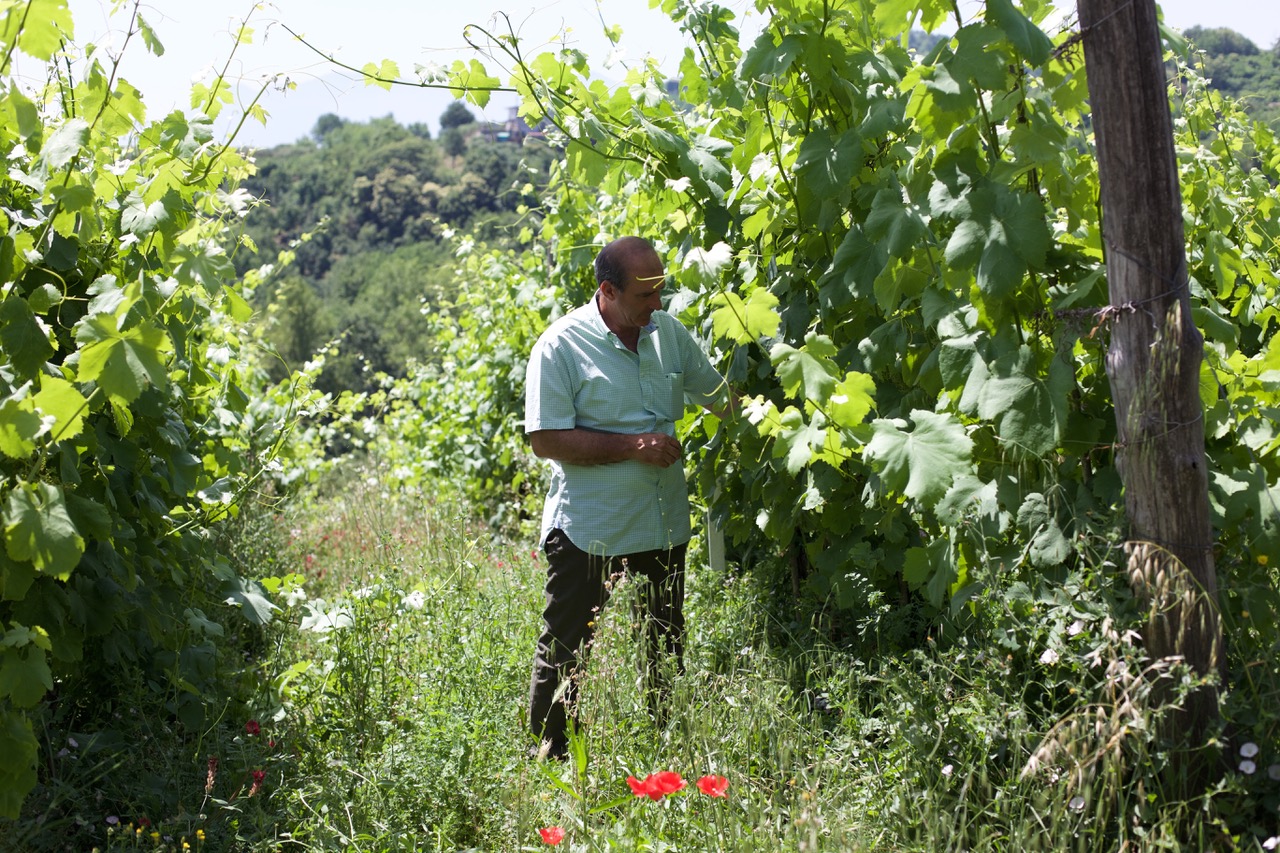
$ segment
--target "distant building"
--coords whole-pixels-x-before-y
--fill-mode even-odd
[[[508,107],[508,119],[504,122],[477,122],[468,136],[480,135],[492,142],[505,142],[521,144],[528,138],[546,140],[546,130],[550,124],[546,119],[541,120],[536,127],[530,126],[520,114],[518,106]],[[675,78],[666,80],[663,87],[666,95],[678,109],[688,109],[689,105],[680,96],[681,82]]]
[[[477,123],[475,134],[480,135],[493,142],[521,144],[526,138],[545,139],[545,121],[540,123],[538,127],[531,127],[519,113],[519,107],[514,106],[509,108],[507,121],[503,122],[491,122]]]

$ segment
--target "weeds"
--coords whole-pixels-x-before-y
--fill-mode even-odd
[[[279,610],[270,626],[241,630],[239,665],[223,664],[233,691],[198,737],[175,723],[139,715],[145,684],[110,707],[49,718],[46,742],[64,745],[47,760],[37,808],[0,830],[0,850],[404,851],[432,850],[718,851],[1274,849],[1280,842],[1280,748],[1277,744],[1277,664],[1258,647],[1275,629],[1250,620],[1251,646],[1235,649],[1222,692],[1229,728],[1217,735],[1217,780],[1203,796],[1183,797],[1165,782],[1172,757],[1154,734],[1196,681],[1178,662],[1151,662],[1132,631],[1144,616],[1106,573],[1033,580],[993,577],[969,607],[918,644],[886,647],[886,636],[906,636],[893,607],[877,604],[838,646],[793,613],[781,613],[752,577],[715,573],[690,556],[686,673],[673,673],[665,725],[655,725],[642,688],[630,582],[620,582],[599,621],[568,762],[530,760],[524,706],[542,599],[543,558],[528,540],[507,541],[471,521],[465,509],[443,497],[394,496],[362,477],[303,510],[248,522],[238,550],[263,566],[262,587]],[[1258,612],[1275,600],[1268,574],[1255,570],[1247,599]],[[1153,667],[1178,690],[1153,700]]]

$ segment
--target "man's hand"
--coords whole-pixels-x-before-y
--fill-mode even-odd
[[[662,433],[645,433],[633,437],[635,454],[633,458],[643,463],[663,468],[669,467],[679,459],[682,451],[681,445],[675,438]]]

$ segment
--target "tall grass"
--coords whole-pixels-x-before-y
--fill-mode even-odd
[[[307,506],[246,524],[239,558],[260,561],[280,614],[263,632],[243,638],[242,691],[197,740],[160,720],[117,718],[113,738],[139,737],[136,750],[108,751],[47,776],[42,811],[1,829],[4,849],[395,851],[542,850],[541,828],[563,828],[562,849],[579,851],[1142,850],[1260,849],[1280,833],[1277,661],[1250,660],[1247,691],[1225,690],[1232,731],[1220,740],[1221,781],[1193,800],[1178,799],[1161,780],[1168,761],[1155,736],[1161,713],[1144,692],[1146,660],[1129,627],[1137,618],[1102,576],[1070,578],[1024,607],[1011,579],[994,578],[966,628],[890,649],[876,637],[894,633],[892,609],[877,609],[838,646],[815,613],[781,607],[755,574],[711,571],[691,550],[686,673],[674,676],[666,725],[652,722],[641,688],[629,581],[620,582],[602,616],[581,691],[580,728],[567,763],[531,760],[524,716],[532,650],[539,628],[544,560],[529,538],[505,539],[474,523],[465,507],[443,495],[389,495],[375,479],[351,479]],[[634,796],[626,780],[675,770],[686,788],[657,800]],[[728,778],[727,797],[706,796],[693,783],[706,774]]]

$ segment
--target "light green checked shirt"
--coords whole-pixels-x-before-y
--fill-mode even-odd
[[[674,425],[683,415],[687,400],[707,405],[723,397],[724,382],[682,323],[662,310],[652,313],[650,324],[641,330],[636,352],[631,352],[607,326],[594,299],[555,321],[540,337],[532,351],[526,374],[525,433],[576,428],[623,434],[659,432],[674,436]],[[598,465],[577,465],[551,460],[552,478],[542,517],[541,538],[559,527],[579,549],[598,555],[616,556],[676,546],[687,542],[691,533],[689,501],[683,466],[677,463],[665,468],[630,460]]]

